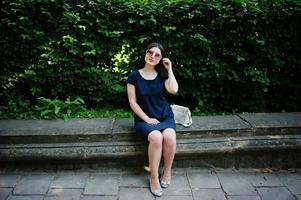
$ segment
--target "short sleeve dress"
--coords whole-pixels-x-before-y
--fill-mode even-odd
[[[134,85],[135,87],[137,103],[145,113],[147,115],[151,118],[155,118],[161,122],[156,125],[149,124],[141,119],[136,115],[134,115],[135,121],[135,130],[137,134],[142,136],[146,141],[150,132],[157,130],[162,131],[168,128],[173,128],[176,132],[176,127],[172,110],[166,99],[165,80],[158,74],[154,80],[148,80],[144,79],[138,70],[134,70],[136,71],[131,72],[127,79],[127,83]]]

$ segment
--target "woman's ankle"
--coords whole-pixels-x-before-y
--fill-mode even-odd
[[[169,170],[163,170],[163,173],[161,179],[163,179],[165,181],[170,181],[171,177],[171,169],[167,169]]]
[[[156,189],[161,188],[160,184],[159,179],[158,177],[152,177],[150,176],[149,180],[150,178],[150,186],[152,189]]]

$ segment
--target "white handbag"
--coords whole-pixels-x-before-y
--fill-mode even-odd
[[[178,105],[171,105],[172,112],[174,113],[174,117],[176,124],[180,124],[184,126],[184,127],[188,127],[192,125],[192,121],[191,112],[188,107],[186,107]]]

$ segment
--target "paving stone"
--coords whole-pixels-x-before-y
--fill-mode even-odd
[[[187,174],[189,181],[191,187],[194,188],[220,188],[220,184],[217,177],[215,173],[192,173],[188,172]]]
[[[85,185],[88,177],[88,173],[71,173],[61,172],[56,175],[54,181],[51,183],[50,187],[53,188],[84,188]]]
[[[37,173],[39,174],[32,173],[34,174],[27,175],[22,177],[20,181],[17,184],[13,192],[15,194],[45,194],[47,191],[50,184],[54,177],[54,176],[47,173]]]
[[[156,199],[165,200],[193,200],[193,197],[191,196],[172,196],[164,195],[161,197]]]
[[[90,195],[88,196],[83,196],[82,200],[117,200],[118,198],[118,196],[104,196]]]
[[[293,194],[297,195],[301,194],[301,174],[299,173],[295,173],[279,172],[278,175],[279,178],[283,183]]]
[[[278,172],[277,174],[280,180],[284,183],[288,183],[295,180],[301,180],[301,174],[299,173],[289,173],[285,171],[284,172],[280,171],[282,172]]]
[[[217,174],[224,190],[228,195],[240,195],[242,196],[247,195],[251,196],[252,195],[257,195],[257,193],[254,188],[249,181],[242,177],[238,174],[234,172],[218,172]]]
[[[174,174],[183,174],[183,172],[193,171],[192,170],[192,168],[190,167],[183,167],[179,168],[175,166],[173,166],[171,170],[171,173]],[[163,169],[162,168],[163,166],[161,166],[160,170],[160,174],[164,173],[163,172]],[[197,170],[200,171],[202,169]],[[197,168],[195,169],[196,171],[197,169]]]
[[[149,187],[149,179],[147,174],[145,173],[135,174],[131,174],[125,173],[127,174],[122,174],[120,184],[120,186],[124,186],[145,187]]]
[[[113,168],[105,166],[98,167],[100,166],[96,165],[95,169],[89,169],[89,170],[85,168],[83,170],[79,170],[76,172],[80,173],[81,171],[81,173],[88,172],[94,174],[121,174],[122,170],[121,168]],[[91,163],[91,166],[93,166],[93,163]]]
[[[243,195],[245,196],[228,196],[228,200],[261,200],[260,196],[256,195],[258,196],[247,196]]]
[[[56,188],[51,188],[48,192],[44,199],[45,200],[80,200],[82,195],[83,189],[74,189]]]
[[[238,175],[248,180],[252,183],[252,185],[257,187],[268,186],[283,186],[283,184],[280,180],[278,176],[275,174],[262,173],[252,172],[239,172]]]
[[[151,193],[149,189],[147,188],[129,188],[121,187],[120,189],[120,193],[119,200],[132,200],[137,199],[150,200],[154,200],[155,198]]]
[[[178,175],[173,175],[172,178],[171,183],[168,188],[164,190],[164,194],[169,195],[173,195],[177,196],[179,195],[188,196],[192,195],[191,192],[191,191],[186,174],[176,174]]]
[[[25,195],[27,196],[21,195],[16,196],[10,195],[12,196],[8,196],[10,197],[6,199],[9,200],[43,200],[44,197],[43,196],[31,195]]]
[[[265,188],[257,188],[259,194],[262,200],[277,200],[275,199],[284,200],[295,200],[295,199],[292,195],[287,189],[288,188],[282,187],[267,187]]]
[[[19,179],[20,177],[20,175],[13,173],[8,173],[4,174],[0,174],[0,187],[14,187]]]
[[[11,188],[5,187],[0,188],[0,200],[2,194],[10,195],[9,200],[43,199],[44,195],[46,200],[57,199],[77,199],[90,200],[145,199],[155,199],[152,195],[149,190],[147,174],[130,171],[120,173],[109,170],[102,173],[96,173],[100,170],[93,171],[83,170],[79,172],[66,171],[61,171],[55,176],[50,173],[22,172],[18,173],[14,172],[9,172],[5,175],[19,175],[20,177],[17,183],[14,192]],[[279,173],[270,174],[260,173],[251,173],[255,170],[248,171],[227,169],[221,169],[217,171],[217,180],[220,181],[227,195],[227,200],[255,200],[284,199],[301,200],[300,188],[301,184],[301,176],[297,173],[291,174],[286,171]],[[210,170],[186,169],[177,169],[173,171],[171,184],[169,188],[165,189],[163,197],[156,199],[179,200],[187,200],[198,199],[204,200],[209,199],[220,200],[225,200],[225,194],[221,188],[196,188],[200,185],[210,186],[216,183],[209,183],[212,181],[210,176],[215,174],[211,174]],[[71,188],[79,185],[71,182],[78,180],[78,176],[87,178],[85,189],[81,188]],[[31,191],[37,190],[41,185],[45,185],[49,190],[46,194],[37,195]],[[25,188],[24,184],[28,184],[28,194],[23,194],[16,195],[15,190],[20,192],[22,186],[24,192]],[[280,183],[285,186],[277,187],[272,186]],[[38,184],[36,180],[42,180],[42,184]],[[256,189],[250,184],[252,183],[257,187]],[[238,191],[244,194],[234,194]],[[47,176],[52,178],[47,178],[46,184],[44,183]],[[29,180],[28,177],[36,177]],[[261,184],[263,178],[266,181]],[[254,189],[255,193],[249,191]],[[8,194],[6,189],[10,189]],[[55,185],[59,187],[51,187]],[[0,173],[1,176],[5,173]],[[192,192],[190,186],[193,188]],[[14,194],[11,194],[12,190]]]
[[[296,195],[301,195],[301,180],[293,180],[288,183],[286,183],[287,188],[291,191],[290,192]]]
[[[102,174],[92,174],[89,178],[87,182],[84,192],[85,195],[118,195],[118,190],[119,184],[118,186],[119,179],[119,175],[111,174],[104,175]]]
[[[11,192],[12,192],[13,188],[0,188],[0,200],[4,200],[8,197]]]
[[[173,171],[177,171],[178,169],[179,173],[183,173],[183,169],[185,171],[187,171],[187,173],[212,173],[214,172],[210,169],[202,168],[196,168],[198,167],[194,168],[193,167],[191,168],[185,168],[187,169],[179,168],[173,169]]]
[[[224,192],[220,189],[193,189],[192,191],[195,199],[210,200],[226,200],[226,198]]]

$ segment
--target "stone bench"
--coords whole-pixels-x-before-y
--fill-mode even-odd
[[[193,125],[188,128],[177,126],[177,150],[175,162],[176,167],[200,167],[204,166],[223,167],[275,167],[280,168],[301,167],[301,113],[253,113],[247,114],[220,116],[193,117]],[[106,118],[104,119],[74,119],[66,121],[62,120],[0,120],[0,164],[4,165],[26,163],[59,163],[79,165],[85,164],[94,165],[130,166],[147,163],[147,144],[135,135],[133,127],[133,119],[122,119]]]

